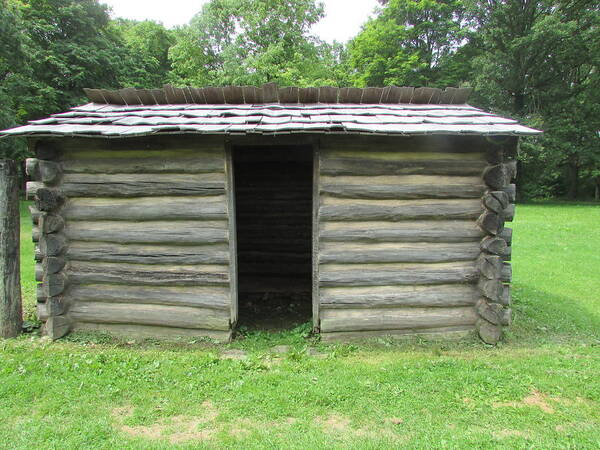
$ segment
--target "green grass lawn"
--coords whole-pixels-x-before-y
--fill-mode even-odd
[[[432,448],[600,448],[600,206],[590,204],[542,203],[518,206],[513,247],[515,322],[503,343],[494,349],[475,340],[446,344],[417,341],[392,342],[385,339],[363,344],[324,345],[305,337],[305,327],[282,334],[254,333],[223,347],[203,342],[160,343],[116,341],[101,335],[73,335],[53,343],[32,334],[0,343],[0,440],[2,448],[373,448],[405,447]],[[33,311],[35,289],[29,220],[24,210],[22,246],[23,289],[28,315]],[[247,351],[247,359],[228,359],[223,356],[234,349]],[[273,353],[274,345],[289,345],[289,352]]]

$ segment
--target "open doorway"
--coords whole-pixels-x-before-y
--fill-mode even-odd
[[[268,329],[273,330],[289,328],[310,320],[312,307],[311,289],[312,285],[312,209],[313,153],[311,146],[241,146],[233,148],[234,183],[235,187],[238,269],[238,302],[239,314],[238,325],[254,329]]]

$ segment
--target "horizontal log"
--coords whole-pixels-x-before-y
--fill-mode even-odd
[[[445,159],[429,160],[425,159],[421,160],[373,160],[353,158],[322,158],[320,168],[321,174],[334,176],[349,175],[400,175],[413,174],[436,175],[457,175],[461,176],[481,174],[486,166],[485,161],[475,160],[457,160]]]
[[[167,244],[172,245],[224,243],[228,241],[227,221],[158,221],[140,222],[118,221],[75,221],[69,223],[64,232],[69,240],[73,240],[93,242],[104,242],[128,244]]]
[[[60,180],[62,175],[62,168],[60,164],[54,161],[50,161],[38,160],[36,165],[35,172],[35,179],[36,179],[48,185],[53,185],[57,184]]]
[[[488,279],[496,279],[500,278],[502,270],[503,263],[501,257],[496,255],[481,254],[477,260],[476,265],[482,276]]]
[[[68,282],[67,276],[62,272],[52,274],[44,274],[42,285],[42,289],[44,297],[48,298],[58,296],[62,294],[67,286]]]
[[[36,299],[38,303],[42,303],[46,301],[48,298],[44,290],[44,287],[42,283],[38,283],[36,286]]]
[[[40,231],[39,227],[35,226],[33,227],[32,228],[32,242],[36,243],[39,242],[41,234]]]
[[[320,187],[320,192],[336,197],[347,198],[370,199],[417,199],[438,198],[442,199],[451,198],[480,198],[485,190],[485,186],[478,184],[469,185],[451,184],[446,185],[434,184],[428,185],[424,184],[390,185],[375,185],[371,184],[359,185],[325,184]]]
[[[35,196],[35,204],[37,209],[41,211],[47,212],[51,212],[58,209],[63,203],[65,199],[62,193],[58,189],[52,188],[41,187],[36,189]]]
[[[398,140],[393,147],[383,147],[376,145],[374,141],[365,143],[362,147],[357,147],[351,144],[347,144],[342,147],[328,148],[323,148],[322,145],[320,154],[323,160],[340,159],[354,159],[372,161],[441,161],[472,161],[481,162],[485,161],[485,154],[479,146],[468,151],[462,149],[450,152],[442,149],[442,145],[433,145],[429,147],[423,147],[418,150],[404,147]]]
[[[35,148],[35,153],[37,158],[41,160],[53,160],[58,158],[61,153],[58,147],[52,142],[43,140],[36,143]]]
[[[498,303],[499,303],[505,306],[509,306],[511,303],[511,289],[510,285],[504,285],[501,293],[498,299]]]
[[[326,197],[321,200],[322,204],[319,210],[319,216],[322,221],[364,221],[368,220],[395,221],[426,219],[437,220],[460,219],[476,219],[482,212],[482,207],[479,199],[473,200],[406,200],[402,201],[380,200],[367,202],[350,199],[337,199],[333,201]]]
[[[73,302],[135,303],[198,307],[214,309],[228,310],[231,306],[229,288],[216,286],[205,287],[149,286],[97,284],[72,285],[64,295]]]
[[[476,222],[479,227],[484,231],[492,235],[499,235],[504,228],[504,222],[502,214],[498,214],[491,211],[486,211],[478,217]]]
[[[69,333],[72,325],[72,320],[67,314],[62,316],[53,316],[49,317],[43,327],[43,334],[47,336],[53,340],[59,339]]]
[[[230,330],[229,319],[229,311],[193,307],[138,304],[87,302],[74,303],[69,313],[74,322],[110,323],[119,324],[134,324],[196,329],[209,329],[225,331]]]
[[[498,233],[498,236],[506,241],[509,246],[511,245],[512,241],[512,230],[513,229],[504,227],[501,232]]]
[[[394,330],[403,329],[419,329],[441,327],[474,325],[477,319],[477,315],[473,307],[455,307],[453,308],[416,308],[380,309],[376,308],[367,310],[363,309],[326,309],[321,311],[321,317],[320,330],[325,333],[330,332],[353,331]]]
[[[491,279],[481,278],[478,283],[481,294],[491,301],[496,303],[507,304],[506,300],[508,294],[508,301],[510,301],[510,294],[505,292],[507,288],[500,279]]]
[[[481,319],[477,322],[476,326],[479,335],[483,342],[488,343],[486,344],[494,345],[498,343],[502,337],[502,326],[491,324],[485,320]]]
[[[108,158],[86,159],[69,159],[62,162],[64,173],[112,174],[135,173],[195,173],[199,174],[203,173],[220,172],[224,172],[224,157],[220,156],[206,156],[190,157],[168,158],[166,155],[161,157],[151,156],[136,158],[116,158],[112,159]]]
[[[506,169],[507,176],[509,181],[516,179],[517,173],[517,160],[513,159],[507,160],[509,159],[507,159],[504,164]]]
[[[67,243],[64,233],[54,233],[52,234],[45,234],[41,236],[40,243],[40,252],[43,257],[54,256],[59,256],[63,254],[65,249],[66,249]]]
[[[468,325],[466,326],[440,327],[417,329],[389,330],[361,331],[357,331],[320,333],[320,339],[324,342],[333,342],[337,341],[346,342],[351,341],[366,340],[374,338],[390,338],[403,339],[417,336],[421,339],[432,340],[439,340],[443,341],[463,339],[469,336],[474,331],[474,325]]]
[[[491,191],[483,197],[484,206],[489,210],[499,214],[503,212],[504,210],[509,204],[508,194],[503,191]]]
[[[480,252],[479,246],[475,243],[448,243],[444,244],[434,243],[387,243],[383,244],[375,243],[364,243],[352,244],[335,242],[331,243],[325,243],[321,244],[318,258],[320,263],[391,263],[414,262],[418,263],[460,261],[467,261],[476,259]]]
[[[503,211],[502,213],[505,221],[512,221],[514,220],[515,212],[515,204],[513,203],[514,204],[509,204]]]
[[[508,185],[510,180],[506,164],[496,164],[498,165],[490,166],[486,167],[483,173],[483,179],[488,186],[495,190],[501,190]]]
[[[26,199],[29,200],[34,200],[38,190],[44,188],[45,185],[41,182],[35,181],[30,181],[26,182]],[[30,207],[30,212],[34,208],[38,215],[40,211],[38,208],[34,206],[35,207]],[[32,214],[33,216],[33,211]]]
[[[38,225],[40,217],[42,213],[34,206],[30,206],[28,207],[31,217],[33,226],[34,225]]]
[[[225,191],[225,177],[223,173],[208,173],[204,174],[66,174],[61,185],[62,192],[68,197],[140,197],[193,195],[198,196],[210,196],[223,195]]]
[[[44,273],[50,274],[54,274],[60,272],[65,266],[66,262],[64,257],[48,256],[43,259],[42,266]]]
[[[503,191],[507,193],[509,200],[509,202],[514,203],[516,199],[516,185],[514,184],[508,184],[507,186],[503,188]]]
[[[501,272],[501,276],[500,277],[503,282],[508,283],[512,281],[512,267],[510,263],[506,263],[502,264]]]
[[[398,285],[422,285],[456,283],[472,283],[477,281],[479,274],[474,263],[442,263],[438,264],[367,264],[361,265],[325,264],[320,266],[319,275],[320,286],[375,286]]]
[[[427,221],[377,222],[324,222],[319,225],[319,237],[322,242],[405,242],[409,243],[428,242],[438,242],[443,243],[479,241],[485,234],[472,220],[460,221]]]
[[[44,274],[42,263],[36,263],[35,266],[35,280],[39,282],[42,282]]]
[[[64,220],[61,216],[53,214],[44,213],[40,215],[39,222],[39,226],[41,231],[46,234],[55,233],[61,231],[64,227]]]
[[[476,310],[480,317],[493,324],[498,325],[502,325],[506,320],[506,315],[503,306],[497,303],[489,303],[484,300],[480,300],[476,306]]]
[[[174,340],[179,343],[182,338],[193,339],[204,338],[208,338],[217,342],[226,343],[231,340],[232,331],[225,331],[201,329],[177,328],[172,327],[141,325],[127,324],[120,324],[75,322],[72,326],[72,331],[95,332],[101,332],[129,339],[133,337],[137,339],[155,339]]]
[[[182,246],[178,245],[148,245],[118,244],[99,242],[70,241],[65,255],[71,260],[84,261],[117,262],[144,264],[153,264],[157,265],[164,264],[188,265],[195,264],[229,264],[229,251],[227,245]]]
[[[161,266],[125,263],[112,263],[71,261],[69,268],[69,279],[72,284],[94,284],[98,283],[115,284],[123,284],[189,286],[216,285],[227,285],[229,280],[229,270],[227,265],[191,265],[181,266],[169,265]]]
[[[68,306],[66,301],[61,297],[53,297],[48,299],[43,303],[37,303],[37,311],[38,319],[42,321],[46,321],[49,317],[56,316],[64,315],[67,311]]]
[[[37,181],[41,181],[40,176],[38,160],[37,158],[26,158],[25,169],[26,169],[26,173],[28,176],[30,180]]]
[[[459,285],[451,284],[447,285],[417,286],[413,285],[404,286],[360,287],[329,288],[323,287],[319,290],[320,296],[320,303],[322,308],[376,308],[399,307],[440,307],[471,306],[481,299],[481,295],[476,285]]]
[[[62,210],[62,215],[66,220],[119,220],[142,221],[162,220],[166,219],[173,220],[193,219],[208,220],[227,219],[225,196],[205,197],[146,197],[130,199],[98,198],[70,198]]]
[[[490,254],[499,255],[504,255],[508,252],[508,247],[506,241],[500,237],[496,236],[486,236],[481,242],[480,247],[482,251]]]
[[[34,248],[34,260],[37,261],[42,261],[44,258],[40,245],[35,245]]]

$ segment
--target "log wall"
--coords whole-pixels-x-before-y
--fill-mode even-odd
[[[315,326],[325,340],[380,335],[424,334],[438,336],[464,335],[477,328],[486,342],[493,342],[489,334],[500,334],[501,326],[510,322],[510,311],[497,305],[508,302],[509,266],[502,261],[510,254],[502,224],[511,217],[514,188],[507,183],[515,175],[505,163],[503,155],[516,147],[516,138],[498,139],[444,136],[387,138],[331,136],[320,139],[318,167],[318,208],[316,258]]]
[[[46,333],[53,338],[60,337],[72,329],[91,329],[138,336],[205,336],[228,341],[235,318],[235,292],[230,281],[235,271],[231,258],[229,243],[234,230],[228,220],[233,207],[227,197],[228,175],[227,152],[223,139],[209,138],[162,137],[149,139],[72,139],[39,141],[34,143],[38,157],[27,162],[27,169],[32,182],[28,183],[28,195],[36,204],[32,211],[38,266],[36,274],[39,281],[38,312]]]

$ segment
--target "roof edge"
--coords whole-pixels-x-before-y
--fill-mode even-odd
[[[196,88],[190,87],[176,87],[167,84],[161,89],[145,89],[127,88],[115,90],[84,88],[84,92],[90,101],[97,104],[130,105],[195,104],[315,104],[319,103],[376,104],[466,104],[473,88],[462,88],[448,87],[444,89],[428,87],[399,87],[395,86],[359,88],[351,87],[340,88],[331,86],[315,87],[279,87],[277,83],[268,83],[261,86],[236,86]]]

